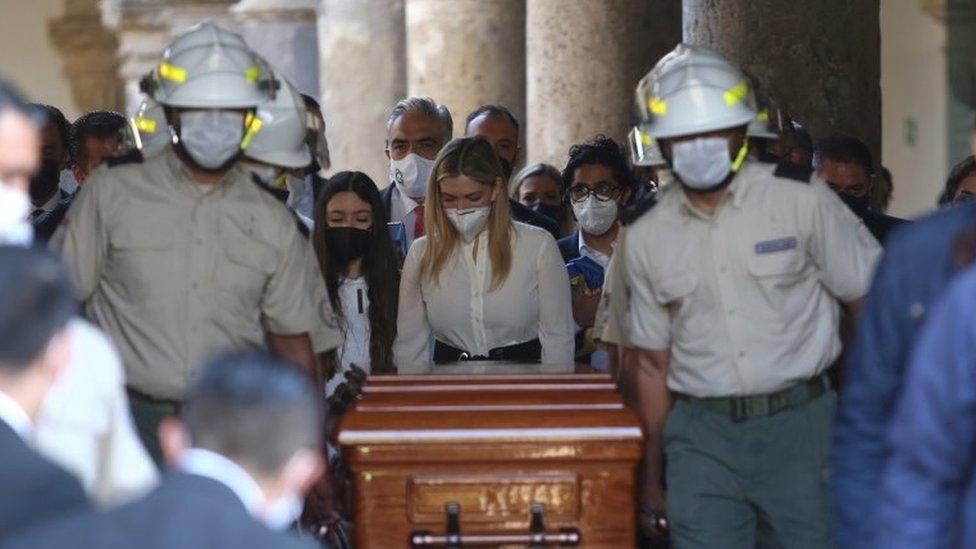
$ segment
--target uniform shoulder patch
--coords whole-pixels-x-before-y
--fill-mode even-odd
[[[620,215],[620,219],[623,225],[627,226],[633,223],[653,208],[656,203],[656,199],[653,195],[649,195],[636,203],[624,209]]]
[[[814,172],[813,168],[805,166],[801,166],[787,162],[780,162],[777,166],[773,174],[777,177],[790,179],[804,183],[810,183]]]
[[[140,164],[144,162],[144,157],[141,151],[137,149],[134,149],[121,155],[106,157],[104,161],[107,167],[111,168],[122,165],[131,164]]]

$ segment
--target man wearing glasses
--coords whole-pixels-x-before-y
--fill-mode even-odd
[[[578,230],[574,234],[559,240],[558,244],[569,271],[573,294],[573,314],[577,326],[576,349],[577,360],[589,363],[600,370],[609,364],[604,352],[595,351],[591,333],[600,299],[604,273],[619,233],[619,214],[632,198],[636,184],[622,150],[613,140],[601,135],[571,148],[568,162],[562,174],[566,195],[578,224]]]

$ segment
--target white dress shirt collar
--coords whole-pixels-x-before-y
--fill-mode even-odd
[[[605,270],[610,260],[610,256],[586,244],[585,239],[585,234],[580,230],[578,249],[580,256],[587,257],[595,262]]]
[[[27,442],[31,434],[32,428],[32,424],[30,418],[24,409],[12,398],[0,391],[0,420],[7,424],[11,428],[26,442]]]
[[[264,501],[264,494],[255,480],[241,467],[229,459],[217,453],[208,450],[197,448],[192,448],[185,451],[180,460],[179,468],[182,472],[209,478],[224,485],[234,492],[244,506],[252,516],[257,515]]]

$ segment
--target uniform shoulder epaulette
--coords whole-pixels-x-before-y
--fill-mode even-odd
[[[626,208],[621,212],[620,217],[621,222],[626,226],[633,223],[647,212],[651,210],[656,203],[656,199],[653,195],[649,195],[636,203]]]
[[[774,176],[784,178],[795,180],[804,183],[810,183],[814,172],[813,168],[806,166],[802,166],[786,162],[780,162],[777,166],[774,172]]]
[[[132,150],[120,155],[107,157],[104,160],[105,164],[110,168],[122,165],[131,164],[140,164],[144,161],[144,157],[141,151],[137,149],[132,149]]]

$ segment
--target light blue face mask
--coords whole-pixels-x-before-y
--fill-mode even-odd
[[[722,137],[701,137],[672,144],[672,166],[675,174],[685,186],[694,190],[708,190],[716,187],[723,183],[730,173],[738,172],[748,153],[748,147],[744,142],[734,162],[729,156],[729,139]]]
[[[183,148],[196,164],[205,169],[220,169],[240,153],[242,140],[244,136],[244,112],[215,109],[186,111],[180,114],[180,125],[179,140]]]

